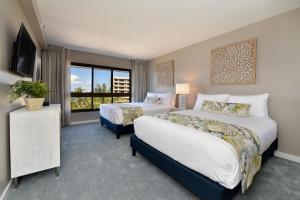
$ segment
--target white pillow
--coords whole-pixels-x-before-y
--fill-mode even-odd
[[[250,107],[249,113],[251,116],[264,117],[268,117],[268,100],[269,94],[263,94],[259,95],[254,95],[236,96],[232,96],[234,95],[229,96],[227,102],[230,103],[243,103],[252,105]]]
[[[209,101],[220,102],[224,102],[224,103],[228,100],[226,99],[230,96],[227,94],[219,94],[213,95],[198,93],[197,100],[193,109],[194,110],[201,110],[202,105],[205,100]]]
[[[172,93],[156,93],[158,98],[160,99],[160,104],[166,105],[170,105],[171,103],[171,98],[172,100],[171,96],[172,98]]]
[[[147,97],[157,97],[157,93],[147,92]]]

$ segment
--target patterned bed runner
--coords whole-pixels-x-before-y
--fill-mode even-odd
[[[142,107],[136,106],[120,106],[120,107],[122,110],[124,120],[123,121],[123,126],[124,126],[128,125],[133,124],[133,120],[143,115],[143,111]]]
[[[261,156],[259,153],[260,143],[257,135],[250,130],[249,129],[232,124],[229,124],[215,120],[203,119],[199,117],[183,115],[184,114],[168,113],[160,113],[152,116],[162,119],[178,124],[188,127],[196,129],[207,133],[212,134],[224,140],[232,145],[235,149],[239,157],[239,164],[241,172],[242,178],[242,192],[244,193],[251,184],[254,176],[259,170],[261,165]]]

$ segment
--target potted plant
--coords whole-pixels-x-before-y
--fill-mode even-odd
[[[19,80],[15,84],[11,85],[11,87],[10,98],[11,102],[21,97],[24,97],[26,105],[27,110],[37,110],[42,109],[43,104],[45,97],[48,93],[49,92],[47,86],[44,82],[40,81],[35,82]]]

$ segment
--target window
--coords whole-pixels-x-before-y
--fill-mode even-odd
[[[95,111],[99,109],[101,104],[112,103],[116,103],[131,102],[131,70],[93,65],[77,63],[71,63],[70,69],[71,75],[71,112]]]
[[[78,67],[72,66],[70,72],[71,70],[71,92],[78,93],[84,93],[91,92],[91,85],[92,80],[91,76],[92,70],[91,68]]]
[[[111,93],[111,70],[103,69],[94,69],[94,93]]]

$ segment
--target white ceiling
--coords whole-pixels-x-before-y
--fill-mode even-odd
[[[290,10],[295,8],[300,7],[300,0],[36,0],[46,36],[48,43],[52,44],[61,45],[73,49],[86,51],[128,58],[143,59],[147,60],[204,40],[270,17]]]

